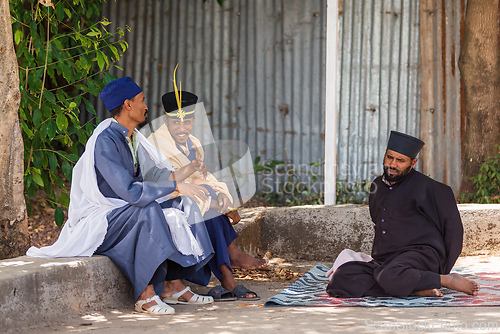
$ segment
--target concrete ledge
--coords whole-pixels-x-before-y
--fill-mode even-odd
[[[15,330],[17,326],[24,325],[41,326],[53,322],[70,315],[81,314],[88,310],[95,310],[114,307],[121,304],[133,305],[133,291],[130,283],[109,258],[102,256],[79,258],[40,259],[24,256],[0,261],[0,322],[2,331]]]
[[[303,206],[284,208],[267,208],[247,209],[242,212],[242,222],[236,226],[240,236],[235,243],[251,255],[262,254],[268,250],[274,257],[283,257],[289,259],[322,260],[333,261],[343,248],[349,248],[357,251],[370,252],[373,238],[373,224],[369,215],[368,206],[360,205],[337,205],[333,206]],[[500,204],[483,205],[479,204],[458,205],[464,227],[464,242],[462,255],[472,255],[487,251],[500,250]]]

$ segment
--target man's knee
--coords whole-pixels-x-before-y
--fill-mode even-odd
[[[330,296],[339,297],[362,297],[364,294],[375,282],[373,278],[373,270],[369,265],[357,262],[347,262],[339,267],[333,274],[329,283],[327,286],[327,291]]]
[[[399,297],[405,297],[409,295],[413,289],[412,287],[418,282],[419,276],[418,270],[410,267],[399,265],[393,266],[389,265],[375,272],[375,279],[379,286],[389,295]]]

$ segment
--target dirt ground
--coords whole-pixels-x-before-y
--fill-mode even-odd
[[[235,277],[239,283],[256,292],[262,298],[258,301],[246,302],[237,301],[216,303],[202,306],[182,305],[175,305],[176,315],[156,316],[135,312],[132,305],[119,305],[110,309],[103,309],[96,305],[94,309],[74,317],[65,316],[62,309],[60,319],[47,327],[41,327],[36,324],[24,324],[17,332],[28,333],[66,333],[81,332],[104,333],[154,333],[158,332],[183,333],[223,334],[242,333],[305,333],[310,334],[325,333],[426,333],[430,332],[443,333],[500,333],[500,307],[423,307],[419,308],[315,307],[264,307],[265,301],[290,285],[320,261],[303,261],[274,258],[269,254],[265,254],[270,260],[269,266],[263,270],[235,270]],[[54,224],[53,211],[41,201],[32,203],[34,210],[29,222],[33,245],[40,246],[52,244],[57,238],[60,229]],[[458,258],[457,266],[484,266],[492,270],[500,269],[500,253],[490,252],[474,256]],[[187,283],[196,292],[203,294],[218,283],[214,277],[208,287]],[[248,207],[266,205],[258,200],[247,204]],[[324,265],[331,266],[331,262]]]
[[[159,332],[180,333],[228,334],[251,333],[304,333],[308,334],[331,333],[489,333],[500,333],[500,307],[421,307],[417,308],[361,307],[264,307],[264,302],[292,283],[297,278],[314,266],[318,262],[293,261],[271,258],[270,268],[282,268],[297,275],[293,278],[280,277],[276,276],[269,279],[252,279],[248,277],[238,278],[237,282],[258,293],[262,300],[249,302],[218,302],[204,306],[182,305],[175,305],[176,315],[157,316],[134,312],[133,305],[119,305],[111,309],[99,309],[97,304],[95,309],[75,317],[65,317],[62,311],[60,320],[47,327],[28,326],[21,329],[22,333],[70,333],[77,332],[108,333],[155,333]],[[500,267],[500,257],[482,256],[459,258],[457,266],[485,266],[491,270]],[[219,282],[212,280],[207,288],[188,283],[195,292],[203,293]]]

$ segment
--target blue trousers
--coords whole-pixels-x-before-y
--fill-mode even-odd
[[[207,265],[203,269],[198,271],[195,276],[188,278],[191,282],[206,286],[209,283],[212,273],[220,280],[222,276],[220,268],[221,265],[226,264],[231,269],[230,257],[229,256],[228,247],[238,236],[231,223],[228,217],[217,212],[216,210],[211,209],[204,214],[205,223],[215,254],[209,261]]]

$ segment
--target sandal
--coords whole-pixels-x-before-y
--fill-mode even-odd
[[[161,301],[158,295],[156,295],[152,297],[144,300],[138,300],[135,304],[135,310],[138,312],[161,315],[171,314],[175,314],[175,309]],[[154,301],[158,304],[156,305],[151,306],[147,309],[143,309],[143,305],[151,302]]]
[[[170,297],[164,297],[162,298],[164,303],[171,304],[197,304],[199,305],[213,303],[214,299],[210,296],[204,296],[193,293],[193,296],[187,301],[178,300],[183,294],[189,291],[191,291],[191,287],[186,287],[186,288],[179,292],[175,293]]]
[[[208,293],[209,296],[213,297],[214,301],[216,302],[233,301],[237,300],[237,297],[231,292],[222,287],[222,286],[218,285],[218,286],[213,287]]]
[[[239,285],[233,289],[232,293],[236,296],[238,300],[249,300],[249,301],[253,300],[255,301],[260,300],[260,297],[254,292],[249,290],[245,287],[243,285]],[[248,293],[254,294],[256,296],[254,297],[246,297]]]

